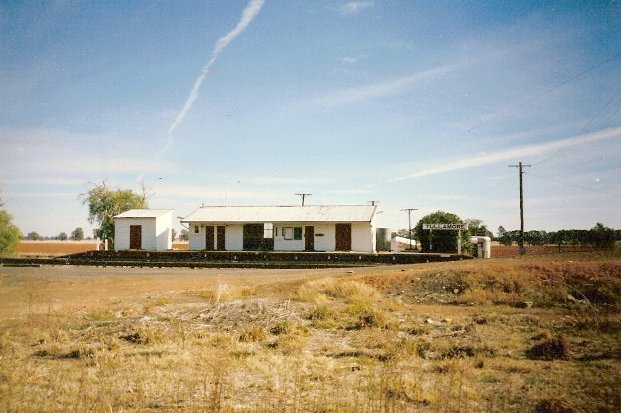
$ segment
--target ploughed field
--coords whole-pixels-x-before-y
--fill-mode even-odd
[[[24,268],[0,267],[0,411],[16,412],[90,411],[95,412],[612,412],[621,411],[621,315],[621,258],[618,253],[579,253],[369,268],[316,270],[56,267]]]
[[[65,255],[89,251],[95,250],[97,249],[98,241],[94,240],[76,241],[57,241],[53,240],[37,241],[28,241],[22,240],[17,246],[15,253],[22,256],[48,256]]]
[[[15,253],[18,256],[58,256],[74,254],[97,250],[98,244],[98,240],[92,240],[74,241],[68,240],[64,241],[50,240],[33,241],[23,240],[17,245]],[[173,250],[188,250],[188,242],[173,242]]]

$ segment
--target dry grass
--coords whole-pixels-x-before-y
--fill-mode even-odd
[[[0,268],[0,411],[39,412],[74,411],[111,412],[410,412],[617,412],[621,407],[617,378],[621,376],[620,260],[615,256],[578,255],[567,258],[556,256],[359,269],[353,275],[344,270],[225,270],[70,268]]]
[[[534,255],[564,253],[570,253],[589,252],[594,249],[588,246],[572,245],[561,245],[560,250],[558,245],[542,245],[538,246],[534,245],[526,245],[527,254]],[[511,246],[497,245],[491,245],[491,253],[492,257],[499,258],[519,257],[519,252],[516,244]]]

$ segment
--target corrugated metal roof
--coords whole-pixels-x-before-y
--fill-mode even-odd
[[[204,206],[197,209],[184,218],[180,222],[206,222],[239,223],[245,222],[254,223],[301,222],[370,222],[376,210],[376,206],[370,205],[338,205],[320,206],[309,205],[305,206]]]
[[[175,210],[169,209],[131,209],[113,217],[116,218],[157,218],[161,216],[174,211]]]

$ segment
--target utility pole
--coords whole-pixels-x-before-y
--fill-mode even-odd
[[[524,175],[523,167],[531,167],[531,165],[525,165],[520,162],[519,161],[518,165],[509,165],[509,167],[514,167],[518,168],[519,174],[519,183],[520,205],[520,232],[518,242],[518,252],[522,255],[526,253],[524,246],[524,224],[523,201],[523,173]]]
[[[310,193],[297,193],[294,195],[301,196],[302,200],[302,206],[306,205],[305,204],[305,197],[313,195]]]
[[[408,213],[408,225],[409,231],[408,235],[409,241],[409,250],[412,250],[412,243],[411,220],[411,212],[419,209],[417,208],[405,208],[407,209],[402,209],[402,211],[407,211]]]

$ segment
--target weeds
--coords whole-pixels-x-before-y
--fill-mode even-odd
[[[239,341],[244,342],[262,342],[267,338],[267,334],[262,326],[259,326],[251,324],[247,324],[242,327],[239,336]]]
[[[408,266],[405,271],[377,270],[331,278],[322,273],[304,272],[276,288],[272,272],[257,281],[228,278],[225,284],[215,272],[188,281],[181,293],[169,294],[175,283],[145,292],[105,301],[84,299],[94,281],[77,280],[78,285],[52,310],[47,310],[63,288],[41,277],[15,284],[13,277],[20,269],[3,276],[0,330],[0,411],[34,411],[151,412],[162,411],[234,413],[291,412],[389,413],[402,412],[560,413],[590,411],[617,412],[621,406],[617,377],[621,376],[620,315],[610,309],[619,308],[617,286],[610,278],[618,277],[619,261],[533,264],[515,260]],[[516,301],[533,301],[533,308],[513,308]],[[123,272],[123,287],[135,281]],[[588,304],[567,301],[567,293]],[[205,282],[214,273],[212,284]]]
[[[557,336],[550,339],[545,339],[541,342],[533,346],[526,351],[527,358],[535,359],[549,360],[558,359],[567,359],[569,351],[567,342],[563,336]]]

